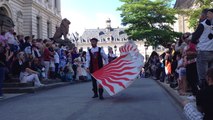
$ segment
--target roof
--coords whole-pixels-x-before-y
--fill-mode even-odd
[[[195,1],[196,0],[176,0],[176,2],[174,6],[174,8],[183,9],[187,9],[193,6],[193,5]]]
[[[123,31],[126,29],[122,28],[117,28],[105,29],[101,29],[97,28],[99,29],[86,29],[83,34],[82,37],[82,39],[86,41],[92,38],[96,38],[100,40],[106,39],[111,37],[112,40],[117,39],[127,39],[128,37],[126,33]]]

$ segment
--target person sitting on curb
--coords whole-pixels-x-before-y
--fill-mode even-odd
[[[35,71],[30,68],[29,62],[25,61],[26,62],[23,62],[21,66],[21,70],[19,78],[21,83],[25,83],[33,81],[34,82],[34,86],[37,87],[42,87],[45,85],[41,83],[38,76],[39,73]],[[24,52],[21,52],[17,55],[22,59],[24,59]]]
[[[207,72],[207,77],[206,77],[208,85],[206,88],[198,92],[197,96],[196,97],[196,105],[192,102],[184,101],[183,106],[184,104],[184,112],[189,119],[192,120],[213,120],[213,68],[210,68]],[[197,109],[196,107],[197,104]]]

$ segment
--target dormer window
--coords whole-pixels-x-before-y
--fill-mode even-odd
[[[100,33],[99,31],[99,36],[104,35],[104,32],[102,30]]]
[[[124,31],[120,31],[119,34],[120,35],[124,34]]]

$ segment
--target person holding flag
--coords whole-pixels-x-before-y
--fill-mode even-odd
[[[120,55],[119,57],[112,61],[108,64],[104,66],[96,71],[92,73],[93,78],[108,92],[110,96],[116,95],[118,93],[124,90],[134,82],[137,78],[144,64],[144,57],[140,54],[136,44],[134,43],[135,42],[130,40],[123,45],[124,46],[119,47]],[[99,62],[97,62],[93,64],[97,64]]]
[[[108,64],[108,56],[107,56],[102,48],[97,46],[98,39],[97,38],[93,38],[90,40],[92,48],[88,50],[88,52],[86,54],[86,64],[85,68],[87,69],[87,72],[91,73],[91,74],[97,71],[103,67],[104,65],[104,64]],[[97,98],[98,96],[100,100],[103,100],[104,99],[103,94],[103,87],[100,83],[97,87],[97,81],[92,75],[92,85],[94,94],[92,98]],[[104,63],[103,62],[104,59]]]

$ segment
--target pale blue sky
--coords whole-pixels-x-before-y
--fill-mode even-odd
[[[105,28],[106,24],[105,23],[106,19],[110,18],[112,22],[112,27],[116,27],[121,26],[121,22],[120,13],[122,12],[115,10],[123,4],[118,0],[61,0],[61,10],[62,18],[67,18],[72,22],[70,26],[70,33],[73,32],[79,32],[80,34],[81,35],[85,29],[100,28]]]
[[[115,10],[119,7],[123,4],[123,3],[118,0],[61,0],[61,10],[62,18],[68,18],[71,22],[70,29],[70,33],[74,32],[78,32],[81,35],[85,29],[95,29],[99,27],[100,28],[105,28],[106,26],[105,21],[109,18],[111,19],[112,27],[124,27],[122,26],[121,25],[121,20],[120,13],[122,12]]]

